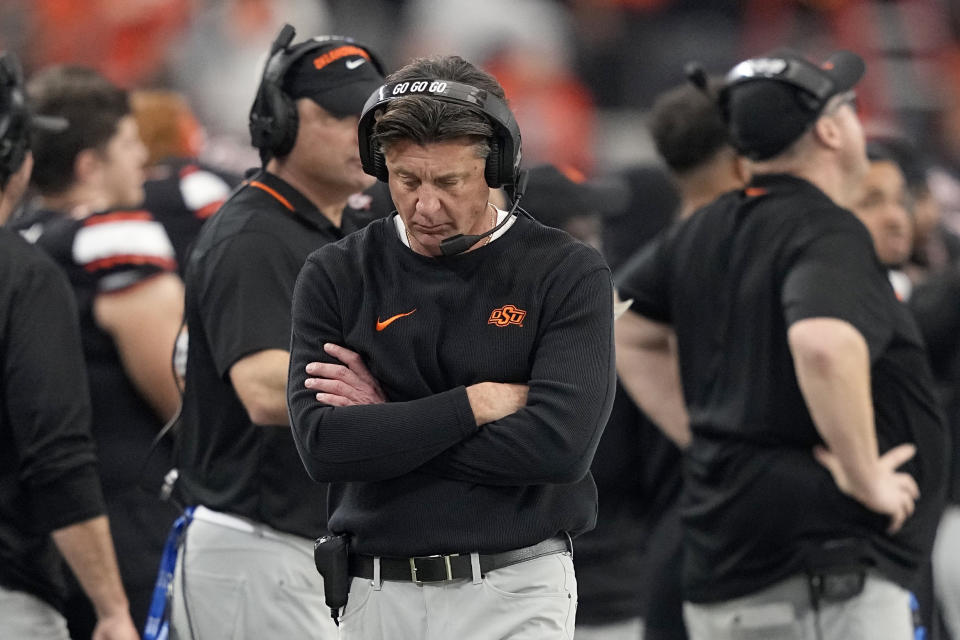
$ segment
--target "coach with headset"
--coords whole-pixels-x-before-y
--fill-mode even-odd
[[[863,130],[854,108],[854,88],[866,69],[861,57],[840,51],[820,66],[787,51],[744,61],[730,71],[717,98],[735,148],[753,161],[753,181],[707,205],[654,241],[619,276],[618,293],[633,302],[616,326],[618,358],[632,361],[620,374],[642,407],[670,431],[690,429],[692,440],[685,452],[683,493],[685,618],[691,639],[812,638],[820,640],[910,640],[914,637],[909,592],[930,552],[944,498],[947,443],[919,330],[889,284],[885,268],[877,261],[869,233],[848,208],[857,202],[868,167]]]
[[[333,589],[350,586],[346,604],[328,599],[344,639],[405,638],[572,638],[577,594],[569,539],[595,526],[597,494],[589,468],[611,405],[614,390],[611,276],[596,251],[519,213],[520,134],[498,82],[458,56],[416,60],[395,73],[368,100],[359,124],[360,152],[365,171],[388,183],[396,213],[337,243],[321,247],[308,258],[295,286],[288,397],[295,438],[302,460],[315,481],[330,482],[329,527],[334,536],[319,543],[317,559]],[[504,212],[487,201],[490,186],[513,190],[514,208]],[[321,557],[325,546],[343,550],[341,558]]]
[[[173,592],[173,628],[178,638],[334,638],[337,632],[323,605],[323,584],[312,567],[312,538],[326,530],[326,487],[312,483],[300,463],[289,428],[285,394],[287,376],[291,298],[295,279],[307,255],[319,246],[336,241],[354,228],[352,217],[343,213],[348,197],[374,183],[362,170],[357,145],[357,122],[365,99],[383,82],[382,67],[372,51],[346,37],[321,37],[291,45],[295,31],[287,24],[275,41],[250,116],[251,139],[262,155],[263,168],[253,173],[204,227],[189,259],[186,272],[186,320],[190,334],[181,430],[178,436],[179,491],[195,510],[179,554]]]

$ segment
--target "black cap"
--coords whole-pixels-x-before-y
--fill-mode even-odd
[[[384,79],[367,50],[353,42],[348,41],[331,40],[328,44],[302,57],[294,63],[286,75],[285,90],[292,99],[309,98],[336,117],[340,118],[352,115],[360,115],[366,99],[384,83]]]
[[[754,160],[765,160],[784,150],[804,133],[821,114],[824,107],[831,98],[852,89],[865,73],[865,62],[856,54],[846,51],[838,51],[819,67],[795,52],[781,51],[741,62],[728,73],[719,97],[721,111],[729,129],[731,143],[742,154]]]

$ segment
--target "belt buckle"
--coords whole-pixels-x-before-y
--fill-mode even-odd
[[[450,558],[458,556],[460,554],[439,555],[412,557],[408,559],[411,573],[411,581],[416,584],[420,584],[436,582],[440,582],[453,579]],[[436,558],[442,558],[444,562],[444,566],[447,578],[439,580],[420,580],[418,577],[418,570],[416,564],[417,559],[433,559]]]

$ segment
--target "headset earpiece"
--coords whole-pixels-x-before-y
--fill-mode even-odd
[[[270,56],[265,65],[263,75],[249,116],[249,127],[252,145],[259,150],[265,164],[268,157],[284,156],[292,150],[297,136],[299,119],[295,101],[283,89],[284,80],[288,71],[300,59],[334,43],[347,43],[363,49],[368,55],[370,61],[382,76],[385,72],[384,66],[372,50],[348,37],[340,36],[320,36],[290,47],[296,31],[287,23],[281,30],[271,47]]]
[[[0,56],[0,91],[4,91],[7,110],[6,116],[0,117],[0,188],[4,188],[10,176],[20,168],[29,146],[29,115],[22,84],[22,72],[18,61],[11,54],[5,53]]]
[[[388,169],[387,168],[384,155],[378,151],[374,151],[373,162],[373,174],[380,182],[387,182],[389,177]]]
[[[424,78],[392,82],[382,86],[367,100],[358,124],[358,137],[361,163],[365,172],[383,182],[388,182],[388,173],[384,157],[374,141],[373,136],[377,113],[391,101],[402,97],[419,96],[456,104],[476,110],[488,118],[494,131],[489,141],[490,152],[487,158],[484,175],[487,183],[491,188],[505,187],[510,191],[516,184],[521,158],[521,138],[519,128],[510,109],[503,100],[485,90],[450,80]]]
[[[286,156],[292,149],[296,139],[299,123],[299,119],[295,101],[289,98],[278,86],[278,90],[269,92],[266,97],[271,105],[271,109],[275,119],[275,125],[270,133],[269,147],[274,156]]]
[[[500,146],[496,138],[492,138],[489,143],[490,151],[486,160],[484,176],[487,183],[491,188],[498,188],[505,182],[501,178],[502,173],[501,160],[501,153]]]

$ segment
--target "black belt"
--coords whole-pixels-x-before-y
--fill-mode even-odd
[[[472,577],[471,555],[450,554],[406,558],[380,557],[380,579],[391,581],[409,581],[418,583],[439,582]],[[481,574],[542,556],[571,550],[568,537],[554,537],[534,545],[500,553],[479,555]],[[349,576],[370,579],[374,577],[374,557],[369,555],[351,554],[349,558]]]

